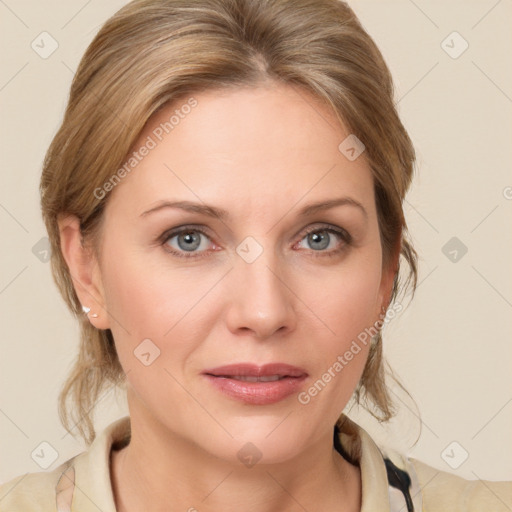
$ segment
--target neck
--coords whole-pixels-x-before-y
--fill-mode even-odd
[[[182,510],[192,512],[211,512],[220,510],[231,512],[247,509],[249,502],[251,509],[263,512],[290,512],[321,509],[325,512],[336,511],[352,512],[359,511],[361,506],[361,480],[359,468],[346,461],[334,448],[332,442],[332,433],[291,460],[277,464],[257,464],[249,468],[217,458],[187,440],[168,433],[163,438],[133,422],[130,444],[119,451],[112,451],[111,468],[112,486],[117,512],[129,512],[147,509],[149,503],[152,511]]]

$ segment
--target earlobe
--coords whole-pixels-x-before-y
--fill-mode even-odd
[[[105,309],[103,289],[98,264],[94,252],[83,241],[79,219],[73,215],[59,216],[58,222],[60,237],[60,245],[63,256],[69,269],[75,291],[83,307],[83,312],[97,329],[109,329],[108,316]]]

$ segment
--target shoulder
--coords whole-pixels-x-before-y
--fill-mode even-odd
[[[415,503],[415,511],[456,512],[510,512],[512,508],[512,481],[494,481],[478,479],[470,480],[431,466],[421,461],[397,452],[380,448],[383,455],[392,461],[398,467],[407,473],[410,479],[410,493]]]
[[[338,437],[343,446],[341,453],[349,460],[355,460],[360,465],[363,482],[363,511],[383,510],[392,512],[512,512],[512,481],[469,480],[434,467],[374,440],[362,427],[344,415],[340,420]]]
[[[53,471],[28,473],[18,476],[4,483],[0,484],[0,512],[45,512],[56,509],[57,487],[62,476],[74,458],[73,457],[56,468]]]
[[[130,434],[130,418],[126,416],[108,425],[95,439],[87,449],[67,460],[51,471],[28,473],[16,477],[0,485],[0,512],[46,512],[50,511],[69,512],[73,503],[73,509],[82,512],[111,512],[116,511],[111,487],[109,462],[112,448],[118,448],[128,442]]]
[[[416,475],[422,490],[424,510],[435,510],[439,512],[448,511],[453,512],[457,511],[472,512],[510,512],[512,508],[512,481],[493,481],[477,479],[469,480],[435,468],[415,459],[408,459],[409,467]]]

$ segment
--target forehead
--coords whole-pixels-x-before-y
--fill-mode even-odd
[[[195,94],[166,106],[150,119],[130,153],[138,152],[139,156],[128,176],[116,188],[113,201],[129,201],[133,211],[140,211],[156,200],[179,198],[249,208],[272,207],[276,202],[293,204],[303,198],[313,200],[337,194],[356,196],[361,202],[373,202],[373,182],[369,166],[363,154],[355,160],[349,160],[338,146],[351,134],[339,122],[332,111],[307,92],[294,86],[271,83],[265,85],[228,90],[213,90]]]

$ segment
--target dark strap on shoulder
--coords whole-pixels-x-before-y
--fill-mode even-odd
[[[407,512],[416,512],[410,495],[411,479],[407,472],[399,468],[389,459],[383,456],[387,473],[388,483],[391,486],[401,491],[404,497],[407,508]],[[333,443],[336,450],[348,461],[352,464],[358,465],[358,462],[352,459],[343,447],[339,439],[339,428],[335,425],[334,430]]]
[[[385,463],[388,479],[389,484],[394,487],[398,489],[403,493],[404,497],[407,507],[407,512],[414,512],[414,508],[412,500],[410,495],[411,479],[407,472],[397,467],[390,459],[383,457]]]

